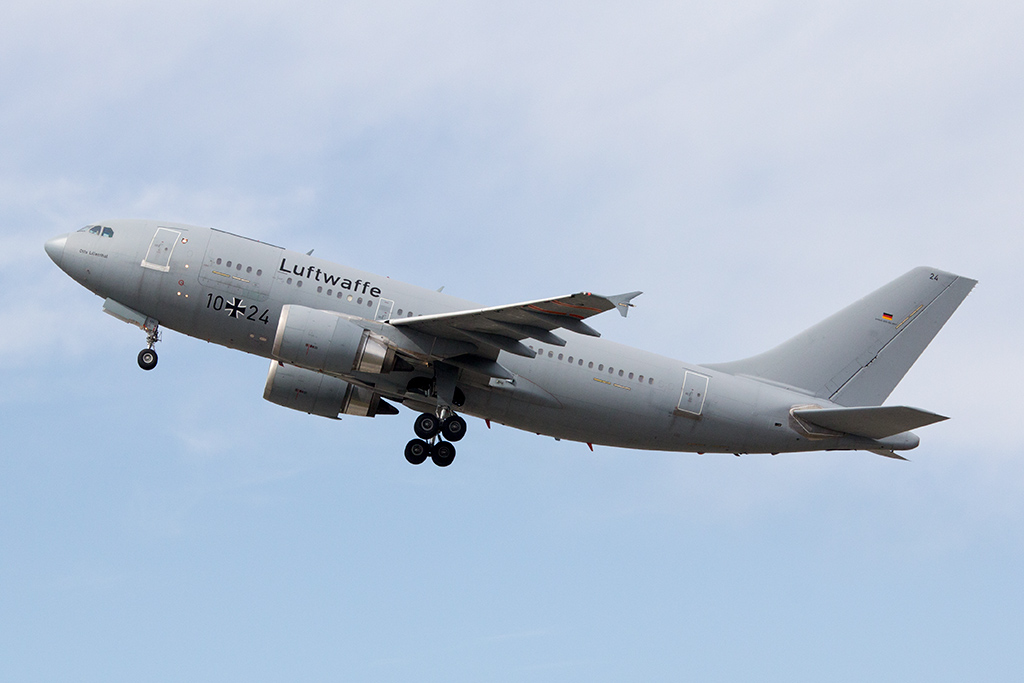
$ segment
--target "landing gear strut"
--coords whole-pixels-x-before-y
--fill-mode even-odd
[[[462,406],[465,400],[464,394],[457,386],[459,368],[437,360],[433,365],[434,377],[432,385],[423,377],[417,384],[416,389],[427,396],[434,395],[439,403],[435,413],[423,413],[418,416],[414,424],[414,430],[418,438],[408,442],[405,451],[405,458],[412,464],[421,464],[428,457],[439,467],[447,467],[454,461],[456,449],[453,443],[462,439],[466,430],[466,421],[455,413],[452,406]],[[410,382],[409,390],[413,391],[413,383]]]
[[[158,323],[152,326],[144,328],[147,333],[147,348],[139,352],[137,360],[141,369],[149,371],[156,367],[158,360],[158,356],[153,347],[160,339]]]
[[[408,462],[415,465],[422,463],[429,457],[437,467],[447,467],[454,461],[456,453],[455,445],[450,441],[458,441],[465,435],[466,421],[448,408],[441,408],[438,415],[427,413],[419,415],[414,424],[414,430],[419,438],[408,441],[405,450],[405,456]],[[439,435],[448,441],[440,439]]]

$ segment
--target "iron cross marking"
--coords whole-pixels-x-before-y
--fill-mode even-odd
[[[229,313],[230,317],[236,318],[245,313],[246,308],[243,304],[243,300],[236,297],[234,297],[232,302],[225,303],[225,308]]]

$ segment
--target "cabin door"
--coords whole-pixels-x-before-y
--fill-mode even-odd
[[[709,377],[690,371],[686,371],[682,391],[677,407],[678,411],[694,417],[700,416],[704,405],[709,381]]]
[[[149,248],[141,266],[162,272],[168,272],[170,259],[175,246],[181,236],[181,232],[165,228],[157,228]]]

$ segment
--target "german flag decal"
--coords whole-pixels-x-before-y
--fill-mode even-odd
[[[893,317],[892,314],[888,313],[883,313],[882,315],[882,319],[888,321],[892,321]]]

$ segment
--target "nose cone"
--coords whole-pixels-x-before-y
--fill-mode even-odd
[[[66,234],[48,240],[45,244],[45,250],[49,257],[61,268],[66,243],[68,238]]]

